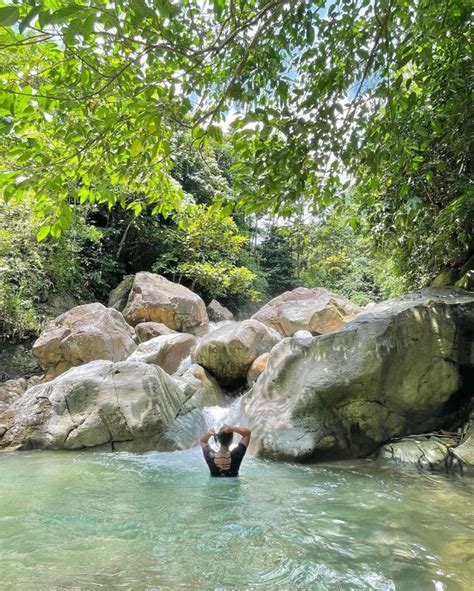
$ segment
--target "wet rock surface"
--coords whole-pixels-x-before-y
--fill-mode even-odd
[[[252,389],[242,400],[242,408],[254,433],[253,450],[267,457],[317,461],[327,459],[365,456],[393,438],[442,428],[446,422],[459,419],[459,413],[465,412],[471,396],[468,381],[473,364],[474,297],[461,290],[451,289],[427,289],[374,306],[336,332],[309,339],[286,338],[271,351],[267,367]]]

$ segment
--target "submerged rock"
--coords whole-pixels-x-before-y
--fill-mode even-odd
[[[418,438],[411,438],[409,439],[404,439],[398,442],[385,445],[381,449],[379,457],[379,461],[386,463],[392,463],[403,466],[417,467],[426,470],[447,470],[450,455],[449,450],[450,446],[444,442],[439,440]]]
[[[48,323],[45,329],[33,345],[33,353],[46,372],[46,379],[51,379],[66,371],[72,367],[84,364],[94,360],[103,359],[113,361],[120,361],[126,359],[136,348],[135,335],[134,331],[125,321],[121,313],[114,309],[106,307],[99,303],[93,303],[75,307]]]
[[[193,355],[195,362],[207,369],[217,380],[222,385],[232,387],[241,385],[245,382],[248,371],[254,360],[262,354],[271,350],[280,339],[279,334],[255,319],[226,325],[215,330],[199,340]]]
[[[208,318],[205,305],[202,299],[186,287],[174,283],[159,275],[147,272],[140,272],[135,275],[133,281],[123,313],[124,317],[128,323],[134,326],[140,323],[149,321],[162,323],[173,330],[193,334],[198,336],[206,333],[208,325]]]
[[[0,422],[7,428],[0,440],[0,448],[33,449],[76,449],[102,447],[114,450],[146,451],[166,447],[164,440],[165,432],[173,422],[185,399],[183,393],[168,375],[160,367],[137,362],[95,361],[72,369],[50,382],[32,387],[9,407],[6,415],[0,417]]]
[[[361,309],[345,298],[322,288],[315,288],[311,289],[300,287],[282,294],[269,302],[251,317],[277,330],[284,336],[292,336],[298,331],[304,330],[314,334],[323,334],[337,330],[346,322],[352,319]]]
[[[159,366],[169,374],[176,372],[180,364],[185,358],[189,356],[196,343],[196,339],[193,335],[187,334],[176,333],[174,334],[159,336],[140,344],[127,360],[132,361],[139,361],[154,364]]]
[[[457,289],[427,289],[374,306],[336,332],[310,339],[286,338],[272,350],[267,367],[252,389],[242,400],[242,408],[253,431],[253,447],[261,456],[302,460],[314,460],[363,456],[373,452],[382,444],[396,437],[433,430],[458,417],[471,394],[468,389],[468,368],[473,366],[474,296]]]

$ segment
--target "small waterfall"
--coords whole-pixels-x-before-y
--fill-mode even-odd
[[[193,363],[191,355],[189,355],[181,361],[174,375],[182,376],[192,365]]]
[[[208,430],[213,426],[217,432],[225,424],[236,426],[240,425],[241,412],[240,407],[240,396],[239,398],[233,399],[229,406],[225,407],[215,406],[211,406],[203,407],[202,412]],[[212,439],[210,442],[211,447],[215,448],[215,444]],[[234,445],[238,442],[234,441]]]

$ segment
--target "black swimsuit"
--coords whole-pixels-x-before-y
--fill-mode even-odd
[[[203,454],[210,470],[211,476],[216,477],[234,477],[238,476],[238,472],[243,458],[246,452],[246,446],[240,442],[230,453],[231,455],[231,464],[228,470],[221,469],[214,463],[215,453],[208,444],[202,448]]]

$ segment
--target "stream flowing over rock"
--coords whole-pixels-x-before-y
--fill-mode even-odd
[[[92,303],[75,307],[49,322],[44,330],[33,346],[33,353],[46,372],[46,379],[51,379],[66,371],[72,367],[81,365],[91,361],[101,359],[113,361],[120,361],[125,359],[136,349],[135,332],[125,321],[121,313],[114,309],[106,307],[99,303]]]
[[[186,399],[176,419],[171,426],[167,433],[167,439],[172,447],[179,449],[187,449],[198,443],[199,438],[208,428],[205,407],[227,407],[230,403],[230,399],[224,393],[214,378],[203,368],[196,364],[192,364],[185,372],[175,374],[173,378],[183,392]]]
[[[331,292],[323,288],[315,288],[311,289],[300,287],[274,298],[251,317],[275,329],[283,336],[293,336],[295,332],[302,330],[310,331],[313,335],[323,334],[337,330],[346,322],[352,319],[361,309],[344,297]]]
[[[469,381],[473,375],[474,296],[458,289],[438,289],[432,288],[383,302],[363,312],[336,332],[312,338],[286,338],[271,351],[267,367],[252,389],[242,400],[242,409],[253,432],[253,450],[263,456],[301,460],[316,460],[365,456],[393,438],[437,429],[457,421],[466,414],[471,396]]]
[[[199,336],[206,333],[208,326],[208,318],[205,304],[201,297],[182,285],[174,283],[159,275],[148,272],[139,272],[133,278],[131,285],[129,276],[116,289],[116,293],[109,302],[122,311],[125,320],[133,326],[145,322],[156,322],[165,324],[168,328],[180,332],[190,333]],[[124,307],[125,295],[129,286],[127,301]]]
[[[94,361],[72,369],[52,381],[34,386],[9,407],[7,411],[0,419],[5,433],[0,438],[0,448],[34,449],[75,449],[101,447],[116,450],[143,451],[166,448],[165,433],[174,420],[185,400],[185,394],[160,367],[139,362],[129,362]]]
[[[190,355],[196,343],[196,338],[190,334],[174,333],[176,334],[165,335],[159,336],[140,344],[128,359],[130,361],[139,361],[158,365],[170,375],[177,371],[181,362]]]
[[[281,340],[278,333],[257,320],[247,320],[245,321],[223,325],[199,340],[193,355],[195,362],[207,369],[217,380],[223,386],[235,387],[241,385],[245,382],[247,374],[254,360],[262,354],[269,351]]]

